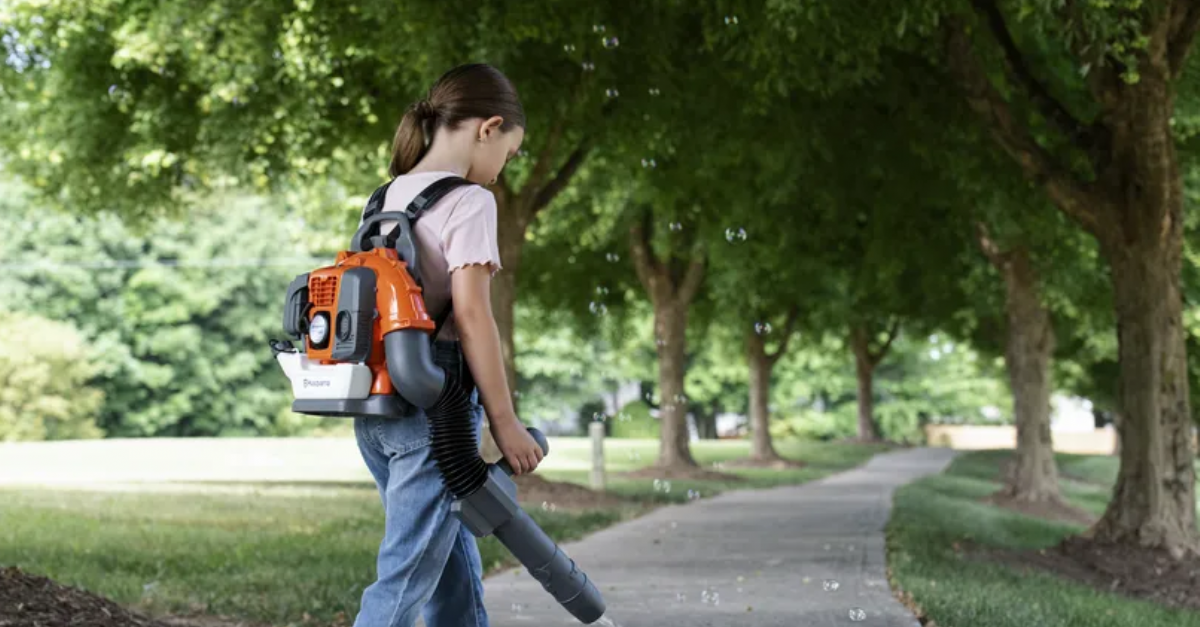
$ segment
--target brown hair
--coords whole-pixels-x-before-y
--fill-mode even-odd
[[[498,115],[505,119],[499,130],[505,133],[515,127],[525,127],[525,114],[515,88],[505,75],[493,66],[481,62],[457,66],[442,75],[430,89],[426,98],[413,104],[406,110],[396,131],[393,143],[393,152],[389,173],[393,177],[406,173],[414,167],[426,153],[437,128],[444,127],[453,130],[464,120],[471,118],[487,118]]]

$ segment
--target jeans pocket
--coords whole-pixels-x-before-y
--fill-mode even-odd
[[[423,411],[416,411],[411,415],[396,419],[380,419],[375,426],[375,435],[381,449],[390,456],[404,455],[431,444],[431,437],[427,417]]]

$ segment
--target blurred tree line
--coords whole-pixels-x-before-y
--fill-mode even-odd
[[[8,228],[0,247],[0,333],[12,342],[0,359],[0,440],[100,437],[293,435],[337,427],[342,422],[292,414],[290,388],[271,356],[265,339],[280,336],[282,291],[294,275],[326,263],[333,253],[314,241],[301,211],[281,199],[234,193],[209,195],[189,205],[187,219],[169,218],[132,222],[111,214],[77,215],[44,209],[16,182],[7,182],[0,207]],[[623,404],[617,415],[606,415],[612,437],[658,437],[653,346],[646,341],[652,315],[647,307],[635,308],[623,318],[594,313],[595,326],[579,326],[560,313],[519,305],[516,325],[523,417],[532,422],[559,419],[567,411],[584,416],[579,433],[596,413],[605,413],[603,399],[620,385],[641,381],[646,397]],[[920,423],[931,420],[978,421],[981,406],[1008,407],[996,366],[964,346],[946,350],[946,357],[932,358],[928,338],[904,338],[896,345],[897,358],[879,370],[877,411],[883,435],[899,440],[916,439]],[[832,336],[819,343],[804,343],[781,362],[772,396],[777,435],[822,438],[854,435],[855,380],[851,355]],[[694,349],[687,377],[688,407],[703,437],[714,437],[711,424],[717,413],[747,413],[747,380],[736,337],[714,332]]]

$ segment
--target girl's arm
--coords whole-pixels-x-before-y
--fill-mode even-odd
[[[457,269],[451,274],[451,295],[454,305],[454,322],[469,366],[481,396],[481,400],[490,421],[494,426],[504,422],[517,421],[505,373],[499,333],[492,311],[490,297],[491,265],[474,264]]]
[[[461,267],[451,274],[451,287],[455,321],[464,353],[481,395],[481,399],[490,422],[492,435],[499,449],[517,476],[535,470],[545,453],[516,417],[505,374],[499,332],[493,316],[490,301],[490,281],[493,265],[474,264]]]

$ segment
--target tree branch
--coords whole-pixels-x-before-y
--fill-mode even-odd
[[[691,260],[676,295],[678,303],[691,303],[699,289],[704,277],[705,263],[705,254],[702,240],[697,239],[693,246],[691,253]]]
[[[1008,72],[1024,90],[1046,118],[1061,132],[1071,139],[1074,144],[1084,149],[1089,148],[1093,140],[1091,131],[1068,111],[1033,74],[1012,37],[1002,13],[994,0],[972,0],[975,10],[986,23],[1003,51]]]
[[[654,257],[649,243],[648,234],[646,226],[649,222],[649,212],[643,210],[642,214],[630,228],[630,241],[631,255],[638,278],[653,300],[656,296],[656,289],[660,276],[660,270],[658,262]]]
[[[984,222],[978,221],[976,224],[977,239],[984,254],[994,267],[1001,270],[1008,263],[1011,253],[1001,250],[997,244],[992,240]]]
[[[791,339],[795,331],[795,326],[798,320],[799,314],[799,306],[793,304],[789,310],[785,324],[782,340],[776,350],[773,353],[767,352],[767,358],[770,364],[774,365],[786,352]]]
[[[1095,196],[1089,185],[1080,181],[1034,141],[1027,128],[1017,122],[1011,108],[991,82],[975,54],[961,24],[948,19],[946,30],[946,57],[950,69],[962,88],[969,105],[984,122],[1002,148],[1014,158],[1028,178],[1046,188],[1051,198],[1061,210],[1098,237],[1105,228],[1101,225],[1098,213],[1104,206]]]
[[[537,191],[531,206],[531,216],[536,214],[545,207],[566,187],[585,159],[590,148],[584,139],[568,157],[566,161],[553,178],[543,187]]]
[[[888,330],[888,336],[883,346],[877,351],[871,352],[868,347],[868,357],[873,367],[876,365],[887,355],[887,353],[898,334],[899,328],[899,319],[894,319]]]
[[[1178,78],[1182,73],[1190,51],[1200,30],[1200,5],[1194,0],[1175,0],[1171,10],[1171,27],[1169,31],[1168,52],[1168,65],[1172,78]]]

